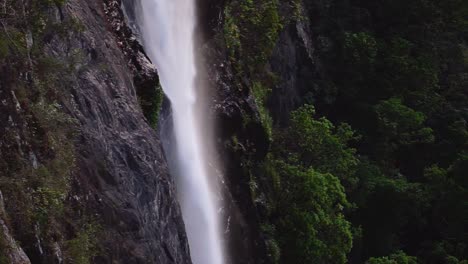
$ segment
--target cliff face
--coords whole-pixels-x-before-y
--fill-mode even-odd
[[[207,80],[206,86],[210,91],[209,108],[209,116],[216,125],[217,143],[216,147],[218,158],[221,162],[223,182],[223,209],[224,221],[223,226],[226,236],[226,245],[231,264],[264,263],[271,263],[267,252],[265,238],[261,231],[259,213],[256,208],[251,169],[251,165],[261,161],[267,151],[269,143],[268,135],[262,123],[257,104],[249,88],[251,84],[250,76],[246,75],[239,78],[240,72],[229,56],[229,49],[226,44],[224,27],[225,23],[225,8],[231,1],[204,0],[199,2],[201,43],[197,51],[202,54],[200,64],[202,78]]]
[[[5,211],[1,213],[2,261],[8,263],[59,263],[72,261],[79,263],[141,263],[190,263],[189,252],[179,207],[176,201],[174,185],[169,175],[157,133],[149,125],[150,121],[144,115],[137,94],[156,94],[157,75],[126,27],[117,1],[69,0],[64,3],[60,1],[18,1],[6,4],[6,10],[2,10],[4,31],[1,36],[2,49],[0,83],[1,118],[0,137],[0,167],[1,189],[4,195]],[[41,20],[39,25],[30,19]],[[22,249],[15,244],[15,238]]]
[[[269,63],[272,71],[278,76],[278,83],[272,87],[272,92],[269,101],[272,116],[275,121],[282,124],[286,123],[289,118],[289,113],[304,103],[313,94],[306,94],[310,87],[317,87],[313,84],[319,79],[319,71],[315,62],[318,61],[314,53],[314,46],[312,43],[312,35],[309,28],[310,26],[307,20],[303,21],[292,21],[286,25],[284,30],[280,34],[275,48]]]
[[[201,66],[208,74],[209,86],[212,90],[211,109],[211,117],[217,125],[217,147],[219,159],[223,161],[225,219],[224,227],[226,231],[227,247],[233,263],[278,263],[280,254],[275,239],[275,232],[266,219],[273,217],[271,198],[274,181],[269,173],[264,171],[264,163],[270,148],[273,124],[284,125],[289,118],[289,113],[307,100],[307,93],[313,80],[319,76],[320,66],[315,61],[313,40],[309,21],[297,18],[308,16],[305,10],[291,10],[291,2],[279,3],[275,1],[260,1],[256,3],[232,0],[225,1],[203,0],[200,3],[200,29],[202,40],[199,51],[204,61]]]
[[[80,259],[90,259],[94,263],[190,263],[189,251],[172,180],[169,176],[158,135],[151,126],[156,126],[162,97],[155,68],[150,63],[136,37],[135,17],[132,1],[70,0],[66,1],[26,0],[8,4],[2,14],[7,20],[0,44],[0,61],[2,75],[0,79],[1,119],[1,141],[0,186],[5,198],[5,209],[1,214],[2,247],[5,260],[16,263],[60,263]],[[310,87],[310,79],[317,77],[321,65],[315,65],[308,21],[288,21],[271,42],[252,45],[253,51],[271,50],[262,66],[252,66],[248,60],[257,56],[245,48],[242,54],[234,49],[228,26],[237,1],[199,0],[201,42],[196,53],[201,54],[200,78],[209,88],[209,116],[217,125],[217,142],[218,160],[223,161],[224,220],[223,227],[227,234],[227,245],[233,264],[275,263],[275,243],[264,221],[268,216],[268,190],[271,180],[260,176],[259,167],[268,152],[271,136],[271,124],[265,118],[265,108],[268,104],[274,122],[285,123],[289,112],[304,102],[306,87]],[[265,80],[272,83],[270,99],[260,98],[256,89]],[[258,72],[272,72],[278,77],[274,83]],[[125,5],[125,13],[132,28],[128,27],[120,4]],[[287,16],[291,11],[284,7],[277,7]],[[14,32],[18,40],[10,40]],[[15,192],[20,187],[21,195]],[[28,17],[40,22],[29,21]]]

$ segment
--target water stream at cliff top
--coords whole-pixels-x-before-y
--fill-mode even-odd
[[[211,177],[206,167],[205,152],[201,128],[203,119],[197,106],[197,99],[195,79],[197,73],[194,47],[195,43],[194,37],[196,23],[195,0],[141,0],[137,13],[137,20],[142,36],[146,52],[157,68],[163,90],[171,102],[174,134],[176,143],[170,151],[176,159],[172,161],[171,172],[176,178],[178,195],[186,228],[193,264],[224,264],[222,253],[221,236],[218,226],[217,206],[213,186],[210,182]]]

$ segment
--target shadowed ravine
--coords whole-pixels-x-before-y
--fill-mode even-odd
[[[208,174],[205,147],[202,128],[204,121],[197,106],[197,97],[195,83],[195,77],[197,73],[194,51],[194,35],[196,20],[194,0],[143,0],[137,10],[138,22],[145,48],[150,58],[157,67],[163,89],[171,103],[175,143],[166,150],[167,157],[174,157],[174,160],[169,160],[171,167],[171,173],[176,177],[178,193],[190,247],[193,264],[219,264],[223,263],[221,239],[218,224],[217,207],[214,190],[215,186],[210,179],[215,179]]]

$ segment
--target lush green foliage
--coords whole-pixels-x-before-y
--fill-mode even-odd
[[[278,209],[281,215],[276,223],[280,245],[282,252],[281,263],[346,263],[346,253],[350,251],[352,238],[350,228],[350,223],[344,218],[343,208],[347,203],[343,188],[338,178],[328,173],[324,174],[316,171],[311,168],[307,169],[301,167],[278,162],[277,169],[283,180],[281,186],[282,192],[279,196]]]
[[[276,43],[279,33],[282,28],[282,20],[279,14],[279,4],[278,0],[262,0],[258,1],[248,0],[234,0],[225,8],[225,21],[224,34],[227,46],[235,60],[239,62],[245,63],[253,67],[262,65],[269,57]]]
[[[370,259],[368,263],[416,263],[416,258],[406,256],[402,253],[390,255],[400,250],[417,257],[421,263],[457,263],[468,258],[468,243],[462,222],[467,223],[468,209],[466,205],[467,189],[466,177],[461,176],[461,171],[466,171],[466,150],[468,146],[467,117],[466,113],[468,84],[467,80],[468,2],[459,0],[441,1],[426,0],[408,1],[367,0],[322,2],[309,0],[305,2],[318,43],[315,58],[325,63],[317,83],[324,91],[333,88],[333,100],[318,97],[313,98],[321,116],[326,116],[335,123],[346,122],[359,132],[360,140],[350,142],[357,149],[344,155],[339,151],[346,161],[351,161],[350,166],[342,166],[342,172],[332,172],[342,180],[348,199],[353,205],[354,209],[347,212],[346,217],[361,231],[355,234],[353,250],[349,256],[350,263],[361,263],[373,256],[391,256]],[[303,163],[312,160],[317,161],[313,168],[322,172],[320,168],[327,165],[329,160],[338,160],[334,165],[343,164],[340,159],[330,155],[314,142],[322,139],[315,130],[309,129],[292,132],[288,145],[301,149],[298,160]],[[292,123],[304,123],[304,118],[292,114]],[[327,129],[322,127],[320,134],[327,134]],[[311,87],[311,93],[316,93],[318,87]],[[325,150],[334,149],[327,144]],[[305,147],[309,142],[312,149]]]
[[[389,257],[374,258],[370,258],[366,263],[367,264],[418,264],[417,258],[409,256],[408,256],[403,252],[399,251],[398,253],[390,255]]]
[[[239,89],[243,89],[243,83],[246,75],[251,76],[249,84],[249,91],[258,106],[258,113],[266,133],[271,141],[272,133],[272,120],[266,107],[268,96],[275,81],[275,76],[269,71],[264,69],[265,64],[272,53],[281,30],[283,26],[283,20],[279,12],[280,5],[278,0],[262,0],[258,1],[246,0],[233,0],[228,3],[224,10],[224,27],[223,34],[226,47],[229,54],[229,59],[235,71],[236,83]],[[250,117],[244,117],[247,122]]]
[[[158,85],[155,88],[151,85],[139,88],[137,92],[139,102],[145,117],[153,128],[156,129],[159,121],[159,114],[162,106],[163,100],[163,92],[161,87],[162,86]]]
[[[467,190],[468,106],[468,2],[463,0],[438,1],[434,0],[367,0],[285,1],[279,5],[281,10],[290,10],[288,19],[263,14],[268,8],[252,9],[253,3],[260,5],[265,1],[232,1],[226,13],[225,36],[234,64],[249,65],[249,71],[238,71],[269,90],[274,89],[275,83],[270,81],[261,65],[268,61],[275,37],[282,28],[295,20],[308,21],[314,41],[314,68],[318,73],[310,77],[311,88],[299,95],[305,98],[302,103],[314,102],[318,113],[309,105],[292,112],[288,127],[272,127],[272,148],[258,175],[269,178],[272,186],[257,186],[257,190],[266,192],[272,208],[266,218],[275,228],[267,228],[265,232],[277,238],[280,249],[280,263],[343,263],[344,259],[335,249],[340,248],[342,255],[349,251],[347,238],[353,233],[353,249],[348,255],[348,263],[465,263],[468,258],[468,243],[465,227],[468,222]],[[265,93],[253,90],[262,116],[267,116]],[[322,227],[324,221],[337,226],[333,231]],[[333,202],[345,206],[343,213],[332,206]],[[259,32],[269,32],[257,43]],[[348,220],[352,223],[353,229],[346,225]]]
[[[279,263],[346,263],[346,254],[350,251],[352,239],[351,226],[344,216],[344,208],[349,206],[345,194],[345,190],[338,177],[348,180],[357,163],[357,159],[353,156],[354,150],[346,146],[347,142],[355,138],[353,131],[345,124],[336,127],[324,118],[316,119],[314,107],[306,105],[291,114],[291,126],[280,133],[274,135],[275,146],[263,168],[263,173],[270,176],[274,184],[274,198],[271,204],[275,204],[270,219],[274,225],[280,249]]]
[[[468,70],[466,58],[468,5],[467,1],[435,1],[429,0],[407,1],[332,1],[329,10],[310,0],[310,9],[325,20],[315,24],[315,31],[330,40],[333,48],[317,50],[317,55],[326,63],[324,76],[337,88],[335,100],[331,103],[317,99],[321,114],[333,116],[334,121],[347,122],[363,136],[356,146],[361,158],[355,177],[358,184],[354,190],[347,188],[348,198],[358,208],[347,215],[353,224],[362,228],[362,237],[357,237],[350,259],[351,263],[359,263],[371,256],[384,256],[401,249],[417,257],[424,263],[445,263],[448,258],[467,259],[467,241],[459,221],[466,221],[467,209],[462,196],[466,194],[466,181],[456,176],[455,168],[463,167],[468,142],[466,122],[467,118],[462,109],[467,107],[466,97],[468,84],[465,77]],[[381,259],[379,263],[401,263],[391,257]]]
[[[331,173],[343,180],[351,180],[358,161],[355,155],[355,150],[346,146],[349,142],[358,138],[355,133],[348,124],[343,123],[338,126],[333,125],[327,118],[316,118],[314,106],[306,105],[291,113],[291,126],[283,137],[284,143],[288,148],[293,150],[298,156],[298,161],[302,166],[311,167],[323,173]]]
[[[272,134],[272,124],[273,122],[271,117],[266,106],[268,96],[270,92],[270,89],[266,87],[260,82],[256,81],[257,82],[253,82],[252,93],[258,107],[258,109],[261,121],[267,133],[271,140]]]

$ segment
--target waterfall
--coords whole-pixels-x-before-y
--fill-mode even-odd
[[[196,66],[194,34],[196,23],[195,0],[141,0],[137,9],[137,21],[147,54],[157,67],[162,87],[172,105],[173,130],[176,143],[168,152],[172,152],[176,160],[170,161],[171,172],[176,178],[178,195],[186,228],[193,264],[223,264],[222,243],[218,220],[216,197],[213,185],[209,183],[214,177],[210,176],[207,169],[206,153],[202,129],[203,119],[196,104],[197,98],[195,80],[197,72]]]

